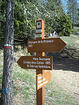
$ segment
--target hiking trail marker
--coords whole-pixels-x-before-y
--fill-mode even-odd
[[[51,57],[45,56],[45,52],[58,52],[62,50],[65,46],[66,44],[59,38],[46,38],[45,40],[44,35],[44,21],[42,20],[37,20],[36,23],[36,34],[35,38],[37,39],[29,40],[28,41],[28,47],[27,45],[28,52],[36,52],[36,56],[21,56],[19,60],[17,62],[20,66],[21,68],[28,69],[36,69],[36,105],[44,105],[44,86],[49,83],[49,82],[51,79],[51,72],[46,70],[52,70],[53,68],[53,57]]]
[[[37,77],[37,90],[38,90],[47,84],[48,84],[51,79],[51,72],[49,71],[44,71],[44,72],[43,76],[42,74],[38,74]]]
[[[41,69],[46,70],[52,70],[53,69],[53,65],[51,65],[53,61],[53,57],[50,57],[46,56],[48,57],[44,57],[40,56],[42,57],[38,56],[40,57],[36,56],[21,56],[19,60],[18,59],[18,64],[19,64],[21,68],[28,69],[39,69],[43,70]]]
[[[63,41],[59,38],[50,38],[48,39],[38,39],[32,40],[28,40],[28,52],[38,52],[36,53],[41,52],[58,52],[62,50],[66,44],[63,42],[65,41]]]

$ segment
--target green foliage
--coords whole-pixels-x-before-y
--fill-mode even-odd
[[[23,3],[19,2],[15,2],[15,17],[14,22],[15,20],[15,37],[27,37],[31,35],[31,30],[35,29],[35,20],[37,19],[38,9],[35,5],[35,3],[26,1]]]
[[[59,36],[64,36],[62,35],[66,36],[69,36],[71,34],[72,28],[72,24],[70,19],[64,12],[61,7],[57,5],[58,4],[53,1],[55,0],[51,1],[53,0],[49,0],[49,3],[47,5],[47,11],[49,11],[49,16],[45,17],[46,27],[46,32],[51,33],[53,33],[55,30],[57,32]]]
[[[59,36],[64,36],[62,35],[66,36],[70,36],[70,35],[72,31],[72,24],[70,18],[64,14],[64,15],[59,18],[59,20],[57,20],[56,30],[59,34]]]
[[[38,1],[36,0],[14,0],[15,5],[14,14],[14,29],[15,37],[19,38],[21,37],[25,38],[29,36],[32,36],[32,30],[35,30],[36,29],[36,25],[35,21],[40,18],[44,20],[45,20],[45,29],[46,33],[52,33],[54,31],[58,31],[56,32],[60,35],[70,35],[71,31],[71,22],[68,16],[66,16],[62,9],[61,5],[60,0],[48,0],[48,2],[46,2],[43,0]],[[1,23],[0,30],[0,36],[3,36],[4,29],[5,23],[5,16],[6,6],[6,2],[5,2],[6,0],[2,1],[0,1],[0,9],[1,7],[0,18]]]
[[[14,19],[15,27],[14,25],[15,29],[15,36],[18,37],[19,36],[20,38],[23,34],[24,37],[26,34],[25,35],[26,25],[26,18],[24,14],[24,10],[21,3],[19,2],[15,2],[15,6],[14,15]]]
[[[5,13],[6,1],[4,0],[4,2],[2,1],[0,1],[0,37],[2,37],[4,32],[5,19]]]

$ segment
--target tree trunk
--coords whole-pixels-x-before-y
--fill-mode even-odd
[[[6,15],[6,21],[5,34],[4,39],[5,37],[4,42],[4,63],[3,74],[2,87],[1,102],[2,100],[1,105],[13,105],[13,84],[12,80],[13,68],[13,47],[14,33],[14,19],[13,21],[14,15],[14,5],[13,0],[7,0]]]

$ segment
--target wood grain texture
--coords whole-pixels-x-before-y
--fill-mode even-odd
[[[27,46],[28,52],[60,52],[65,46],[66,45],[64,41],[59,38],[55,38],[43,39],[39,38],[41,39],[29,40],[28,41],[28,48]]]
[[[17,62],[21,68],[28,69],[34,69],[47,70],[52,70],[53,68],[53,57],[50,57],[46,56],[48,57],[40,56],[21,56],[19,60]]]

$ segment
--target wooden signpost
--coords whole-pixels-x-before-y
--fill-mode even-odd
[[[65,41],[63,41],[59,38],[55,38],[43,39],[39,38],[41,39],[29,40],[28,41],[28,45],[27,49],[28,47],[28,52],[58,52],[62,50],[66,44],[63,42]]]
[[[37,77],[37,90],[38,90],[47,84],[48,84],[51,79],[51,72],[49,71],[44,71],[44,72],[43,76],[42,74],[38,74]]]
[[[49,84],[49,82],[51,78],[51,72],[49,71],[45,71],[48,70],[52,70],[53,68],[53,58],[51,57],[45,57],[45,52],[58,52],[62,50],[65,46],[66,44],[59,38],[51,38],[45,39],[44,36],[44,21],[42,20],[37,20],[36,23],[36,39],[30,40],[28,40],[28,48],[27,46],[28,52],[36,52],[36,56],[24,56],[20,57],[20,58],[17,63],[21,66],[20,67],[24,68],[25,69],[36,69],[36,105],[44,105],[44,87],[48,82]]]
[[[42,20],[37,20],[36,23],[36,36],[34,37],[39,38],[45,39],[44,38],[44,21]]]
[[[52,70],[53,69],[53,65],[50,64],[54,64],[52,63],[53,61],[53,57],[50,57],[46,56],[48,57],[44,57],[40,56],[42,57],[38,56],[21,56],[17,63],[19,64],[21,68],[28,69],[35,69],[48,70]]]

